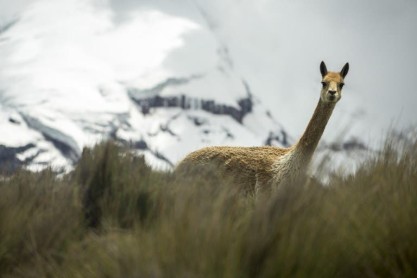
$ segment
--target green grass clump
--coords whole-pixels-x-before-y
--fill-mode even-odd
[[[399,147],[389,143],[383,152],[360,167],[356,174],[348,177],[332,176],[329,187],[312,178],[303,184],[295,184],[278,193],[256,197],[240,194],[239,185],[218,175],[214,166],[192,175],[154,171],[139,157],[112,143],[101,144],[93,149],[85,149],[76,170],[58,179],[50,170],[39,173],[20,171],[11,177],[0,179],[0,277],[393,277],[417,277],[417,143]]]

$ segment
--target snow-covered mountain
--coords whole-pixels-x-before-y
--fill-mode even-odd
[[[118,24],[113,22],[107,9],[98,14],[84,1],[67,0],[58,2],[48,1],[37,1],[26,9],[24,13],[1,29],[0,44],[1,62],[0,77],[0,160],[4,166],[14,168],[20,165],[26,165],[31,169],[38,169],[50,165],[56,168],[71,168],[80,156],[83,147],[92,145],[102,140],[112,139],[124,142],[143,153],[152,165],[162,168],[172,167],[186,153],[203,145],[225,144],[260,145],[264,143],[286,145],[289,139],[282,126],[274,120],[252,93],[248,84],[232,69],[226,49],[218,43],[211,32],[196,23],[151,9],[138,12],[130,22]]]
[[[143,154],[149,163],[158,169],[169,169],[188,152],[207,145],[239,145],[250,146],[266,144],[284,146],[294,142],[279,121],[275,119],[251,90],[250,84],[235,70],[227,46],[221,43],[206,25],[198,9],[187,6],[189,17],[182,17],[147,6],[131,12],[129,20],[119,21],[106,5],[97,7],[97,1],[75,0],[38,0],[32,2],[23,12],[0,27],[0,162],[3,169],[12,170],[22,165],[34,170],[50,166],[56,169],[70,170],[78,160],[84,147],[93,145],[103,140],[112,139],[123,143]]]

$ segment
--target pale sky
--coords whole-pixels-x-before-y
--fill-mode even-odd
[[[403,128],[417,124],[417,95],[413,80],[417,73],[417,1],[409,0],[371,0],[363,1],[323,0],[311,1],[305,0],[291,1],[287,0],[275,1],[270,0],[258,1],[230,1],[215,0],[204,6],[217,21],[217,29],[221,37],[229,46],[237,67],[248,80],[254,90],[272,109],[274,114],[287,128],[296,137],[301,134],[314,109],[319,95],[320,85],[319,63],[323,59],[327,64],[329,70],[340,70],[346,61],[350,63],[350,71],[345,81],[346,85],[342,99],[336,108],[325,134],[335,136],[342,130],[353,124],[354,133],[370,141],[394,125]]]
[[[346,85],[342,99],[337,106],[325,134],[325,138],[334,138],[344,130],[349,129],[355,136],[360,136],[369,143],[393,126],[404,128],[417,124],[417,95],[413,80],[417,73],[417,1],[411,0],[335,0],[279,0],[213,0],[209,1],[197,0],[147,0],[141,1],[127,0],[97,1],[97,8],[101,5],[110,5],[114,11],[116,21],[129,20],[130,11],[150,7],[190,19],[201,24],[209,24],[220,43],[228,47],[237,72],[248,81],[254,94],[260,98],[293,137],[297,137],[302,133],[313,111],[319,96],[320,84],[319,64],[322,59],[326,62],[329,70],[340,70],[346,61],[350,63],[350,71],[345,81]],[[9,21],[31,1],[27,0],[0,0],[0,24]],[[209,22],[205,22],[195,7],[197,3],[207,14]]]

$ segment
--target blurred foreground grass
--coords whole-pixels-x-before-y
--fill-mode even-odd
[[[0,277],[417,277],[417,143],[413,142],[401,147],[388,142],[383,152],[363,165],[354,176],[346,177],[332,176],[329,186],[324,187],[316,180],[312,179],[303,184],[296,184],[279,195],[273,194],[256,198],[239,194],[237,185],[217,175],[213,168],[193,176],[153,171],[139,158],[109,142],[84,151],[81,160],[74,172],[59,179],[50,171],[35,173],[22,171],[9,178],[0,181]]]

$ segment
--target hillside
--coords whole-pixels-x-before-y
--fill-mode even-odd
[[[195,176],[185,176],[152,170],[143,160],[110,143],[84,150],[81,160],[74,172],[58,179],[49,170],[38,173],[20,172],[9,178],[0,181],[0,276],[5,277],[212,277],[279,277],[283,276],[312,277],[416,277],[417,244],[415,240],[417,204],[417,147],[415,139],[396,145],[388,142],[383,152],[360,167],[355,175],[343,178],[337,174],[331,177],[327,187],[312,179],[305,184],[293,184],[285,190],[255,198],[239,194],[239,184],[234,184],[217,175],[215,169],[210,169]]]

